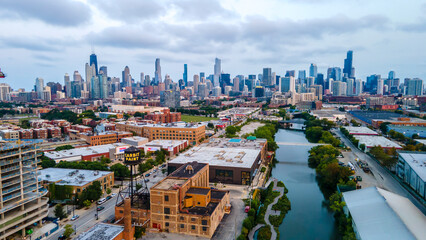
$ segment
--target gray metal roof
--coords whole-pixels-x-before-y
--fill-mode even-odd
[[[370,187],[364,189],[351,191],[343,193],[343,197],[361,239],[365,240],[390,239],[403,239],[405,240],[416,239],[401,219],[389,205],[386,199],[381,195],[376,187]]]

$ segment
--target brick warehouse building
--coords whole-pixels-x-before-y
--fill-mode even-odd
[[[165,109],[160,112],[154,112],[150,113],[144,117],[144,119],[153,121],[156,123],[170,123],[177,122],[181,121],[181,113],[179,112],[170,112],[170,109]]]
[[[229,214],[231,206],[230,201],[229,191],[215,190],[209,188],[209,168],[208,164],[193,162],[184,165],[159,182],[150,189],[150,209],[138,209],[132,206],[132,219],[134,224],[144,224],[149,218],[149,231],[154,232],[164,231],[210,238],[212,237],[225,214]],[[121,204],[115,208],[115,215],[116,221],[124,217],[124,206]]]

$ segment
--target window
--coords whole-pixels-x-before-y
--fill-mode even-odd
[[[194,230],[195,230],[195,225],[191,225],[191,229]]]
[[[164,196],[164,201],[168,202],[169,200],[169,196],[167,195]]]
[[[121,213],[123,213],[123,210],[118,211]]]
[[[202,225],[207,225],[207,220],[202,220]]]
[[[180,228],[184,228],[185,226],[186,225],[182,224],[181,223]]]
[[[169,222],[165,222],[165,226],[168,227],[169,227]]]
[[[164,208],[164,214],[170,214],[170,208]]]
[[[196,219],[195,218],[191,218],[191,221],[196,221]]]
[[[165,219],[169,219],[169,216],[167,215],[166,214]]]
[[[184,217],[180,217],[180,220],[184,220]]]
[[[202,227],[202,229],[204,232],[207,231],[207,227]]]

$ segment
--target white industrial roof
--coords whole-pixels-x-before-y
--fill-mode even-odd
[[[190,150],[180,155],[176,158],[168,162],[171,163],[179,163],[184,164],[190,162],[197,161],[200,163],[207,163],[212,166],[221,166],[243,168],[251,168],[259,154],[260,154],[260,150],[235,148],[230,148],[226,149],[211,147],[195,147]]]
[[[144,147],[147,146],[147,147],[152,146],[161,146],[161,148],[175,147],[179,146],[188,141],[186,140],[154,140],[150,142],[149,142],[144,145]]]
[[[402,149],[402,147],[396,143],[382,136],[378,136],[360,135],[354,135],[355,138],[359,140],[359,144],[364,144],[369,148],[376,146],[380,146],[386,148],[390,148],[394,147],[398,149]]]
[[[417,139],[414,141],[416,141],[425,145],[426,145],[426,139]]]
[[[380,193],[376,187],[370,187],[364,189],[351,191],[343,193],[344,200],[353,220],[360,238],[364,240],[389,239],[402,239],[407,240],[412,239],[416,239],[415,237],[398,215],[389,205],[386,198],[382,195]]]
[[[205,124],[191,123],[180,122],[161,124],[142,123],[132,121],[128,121],[126,122],[118,122],[117,124],[134,126],[145,127],[153,127],[162,128],[160,127],[169,128],[197,128],[204,125]]]
[[[111,173],[107,171],[87,170],[68,169],[62,168],[46,168],[48,169],[43,169],[38,172],[38,179],[41,181],[55,182],[58,185],[83,186]]]
[[[51,159],[57,159],[73,157],[78,156],[84,156],[102,153],[108,153],[110,149],[115,149],[116,147],[123,146],[128,146],[128,144],[120,143],[115,143],[113,144],[108,144],[95,146],[78,148],[71,149],[67,150],[58,151],[44,152],[45,156]]]
[[[119,225],[100,223],[98,223],[95,225],[87,231],[82,233],[77,237],[74,239],[79,240],[112,240],[116,238],[120,233],[124,231],[124,226]]]
[[[422,152],[399,152],[400,155],[405,161],[416,173],[425,183],[426,181],[426,153]]]
[[[349,131],[350,134],[359,135],[378,135],[378,133],[371,129],[367,127],[358,127],[346,126],[345,129]]]

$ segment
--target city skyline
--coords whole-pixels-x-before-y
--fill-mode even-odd
[[[0,13],[4,20],[0,25],[4,33],[0,40],[3,56],[0,67],[8,75],[4,81],[14,88],[24,87],[30,90],[36,77],[41,77],[47,82],[61,82],[65,73],[71,74],[76,70],[83,73],[92,45],[98,57],[98,66],[107,66],[110,76],[121,77],[121,72],[127,64],[135,77],[142,72],[146,75],[154,76],[154,60],[159,57],[162,61],[162,75],[168,74],[175,82],[182,78],[184,64],[188,64],[188,78],[205,71],[207,76],[213,73],[214,57],[221,58],[223,71],[234,76],[261,73],[263,68],[270,68],[280,76],[288,70],[309,70],[309,63],[315,63],[318,67],[318,73],[326,74],[327,67],[339,67],[343,69],[346,50],[354,50],[353,65],[356,69],[356,77],[366,81],[366,77],[373,74],[387,75],[392,69],[400,79],[405,77],[426,79],[426,52],[421,40],[425,35],[422,13],[426,11],[426,4],[416,3],[403,4],[398,2],[379,1],[361,6],[355,0],[346,3],[332,2],[292,1],[281,3],[271,2],[244,4],[238,1],[224,2],[215,1],[201,2],[185,1],[174,3],[163,1],[152,3],[139,3],[135,1],[127,1],[118,7],[116,16],[109,13],[112,5],[108,2],[88,1],[63,1],[53,4],[41,2],[36,6],[31,2],[20,2],[6,1]],[[336,10],[326,18],[321,12],[329,7]],[[30,11],[35,8],[47,9],[43,11]],[[28,29],[24,34],[15,29]],[[62,8],[69,9],[68,13],[63,14]],[[280,8],[283,14],[275,14]],[[350,10],[358,14],[346,14]],[[145,9],[139,15],[138,9]]]

